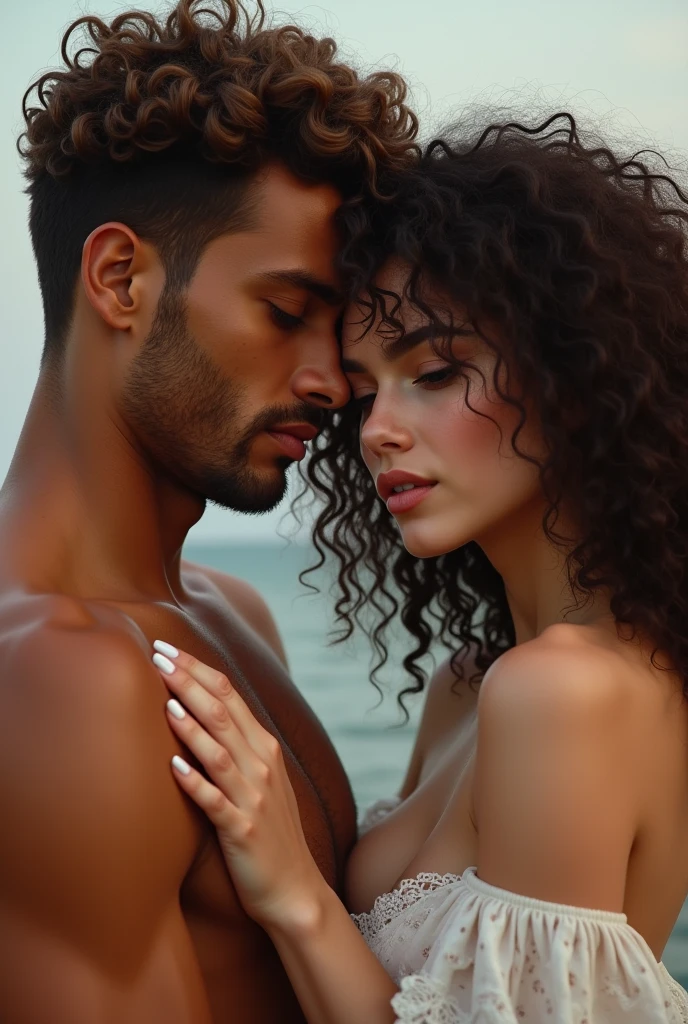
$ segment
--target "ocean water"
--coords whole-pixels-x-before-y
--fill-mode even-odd
[[[384,698],[380,705],[378,693],[368,680],[370,653],[366,639],[359,637],[337,646],[328,646],[327,635],[332,625],[332,601],[328,596],[329,577],[322,572],[311,577],[321,590],[314,596],[299,583],[298,573],[316,560],[312,549],[294,544],[229,544],[205,545],[189,542],[184,551],[188,559],[239,576],[255,586],[266,600],[276,620],[286,651],[292,677],[326,728],[350,778],[359,811],[377,798],[395,794],[403,778],[422,706],[422,696],[407,700],[411,721],[405,726],[394,697],[406,683],[398,649],[391,648],[390,660],[382,675]],[[688,988],[688,900],[662,957],[668,971]]]

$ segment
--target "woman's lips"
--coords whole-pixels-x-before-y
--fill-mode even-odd
[[[433,483],[428,485],[420,486],[415,486],[411,489],[392,493],[387,500],[386,504],[388,511],[392,514],[398,514],[406,512],[417,506],[432,490],[437,485]]]

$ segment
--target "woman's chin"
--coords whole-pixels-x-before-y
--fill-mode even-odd
[[[438,557],[456,549],[466,542],[462,539],[442,537],[437,529],[433,530],[431,524],[410,523],[406,525],[398,522],[402,541],[407,551],[413,556],[421,559]]]

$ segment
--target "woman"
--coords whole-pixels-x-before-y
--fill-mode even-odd
[[[169,722],[213,780],[175,758],[175,778],[214,822],[244,907],[272,936],[310,1024],[552,1021],[562,1024],[688,1022],[688,997],[661,965],[661,953],[688,891],[688,573],[688,272],[686,195],[637,156],[622,162],[603,146],[583,143],[569,115],[556,115],[534,132],[511,123],[486,130],[476,142],[433,143],[418,167],[397,182],[395,204],[346,210],[344,263],[355,297],[344,316],[342,345],[354,401],[326,427],[308,472],[328,503],[315,530],[317,542],[340,557],[341,614],[350,628],[366,602],[383,611],[392,583],[404,594],[403,621],[418,643],[404,664],[423,685],[416,659],[428,649],[433,627],[454,652],[449,673],[457,684],[479,682],[479,694],[431,692],[419,746],[400,797],[374,810],[348,865],[348,913],[320,876],[305,843],[277,742],[257,724],[226,678],[163,643],[154,658],[176,698],[168,706]]]

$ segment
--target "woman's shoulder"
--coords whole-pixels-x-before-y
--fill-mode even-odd
[[[559,625],[504,655],[485,676],[479,699],[473,812],[479,834],[479,868],[482,876],[503,888],[553,902],[621,911],[628,860],[646,810],[648,791],[642,776],[648,767],[639,742],[641,730],[652,731],[653,723],[644,724],[641,711],[648,701],[639,697],[638,670],[613,648],[593,634]]]
[[[478,717],[514,711],[522,720],[554,718],[574,723],[586,718],[597,723],[607,721],[615,734],[637,744],[656,728],[666,729],[667,697],[680,694],[681,687],[677,676],[654,648],[638,638],[626,639],[618,634],[615,624],[605,622],[592,625],[553,624],[538,636],[507,651],[490,667],[481,684],[478,706]],[[678,709],[681,702],[671,705]]]
[[[518,704],[521,715],[549,713],[598,713],[606,707],[612,714],[628,704],[630,693],[629,684],[638,678],[638,666],[631,664],[621,651],[619,641],[615,644],[599,629],[558,622],[544,630],[540,635],[509,650],[496,660],[485,675],[480,691],[479,714],[485,714],[487,709],[505,702]]]

